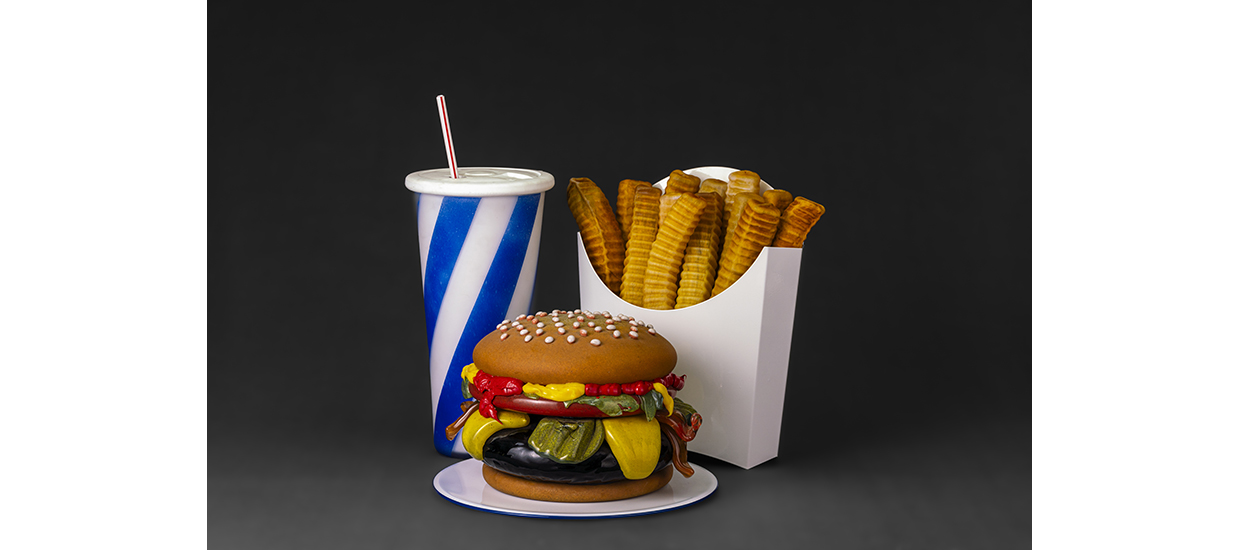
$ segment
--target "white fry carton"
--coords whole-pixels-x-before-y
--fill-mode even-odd
[[[777,456],[779,443],[802,249],[766,247],[748,271],[726,291],[701,303],[683,309],[652,310],[630,304],[611,292],[595,273],[578,234],[580,304],[583,309],[621,313],[652,325],[674,345],[679,359],[674,373],[686,376],[685,387],[676,396],[693,406],[704,419],[696,438],[688,444],[690,450],[749,469]],[[721,167],[703,167],[684,171],[701,178],[725,179],[736,169]],[[662,188],[666,179],[655,184]],[[763,181],[763,190],[771,188]]]

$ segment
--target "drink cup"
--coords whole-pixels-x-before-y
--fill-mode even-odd
[[[434,446],[444,456],[468,457],[459,440],[449,442],[444,429],[462,414],[461,369],[472,362],[472,351],[477,342],[504,320],[528,312],[532,298],[539,248],[545,191],[554,186],[554,177],[546,172],[524,169],[482,167],[458,169],[458,179],[447,168],[410,173],[404,182],[415,198],[429,355]]]

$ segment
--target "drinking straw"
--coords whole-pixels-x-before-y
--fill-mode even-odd
[[[452,140],[445,100],[443,95],[437,95],[437,100],[442,131],[449,164],[453,178],[459,178]]]

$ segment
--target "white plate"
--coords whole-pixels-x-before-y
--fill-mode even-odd
[[[546,502],[515,497],[498,491],[488,485],[482,477],[482,461],[466,459],[444,469],[435,476],[433,483],[435,489],[445,498],[462,506],[499,514],[547,518],[610,518],[652,514],[684,507],[700,501],[713,493],[718,485],[716,477],[700,465],[691,464],[695,474],[687,479],[676,472],[667,486],[655,492],[639,497],[616,501],[593,503],[568,503]]]

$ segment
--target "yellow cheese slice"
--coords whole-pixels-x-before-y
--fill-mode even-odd
[[[644,415],[602,419],[606,439],[626,479],[643,479],[652,474],[659,458],[661,447],[661,439],[659,423],[655,421],[647,421]]]
[[[482,460],[482,449],[486,441],[495,433],[502,429],[523,427],[529,424],[529,417],[526,413],[504,410],[498,410],[498,420],[485,417],[476,411],[468,418],[461,431],[462,443],[467,452],[476,459]]]

